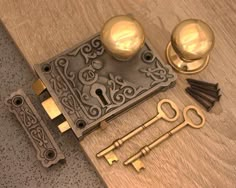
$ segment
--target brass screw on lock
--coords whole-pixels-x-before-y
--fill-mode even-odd
[[[181,73],[188,74],[192,74],[197,73],[201,71],[208,65],[209,59],[209,54],[213,47],[215,42],[214,34],[211,28],[204,22],[200,20],[196,19],[189,19],[183,21],[176,26],[173,31],[171,36],[171,40],[167,46],[166,51],[166,56],[168,61],[172,67],[176,70]]]
[[[131,59],[143,46],[145,41],[144,31],[140,23],[134,18],[130,15],[119,15],[121,16],[117,16],[113,17],[106,22],[103,27],[101,31],[101,40],[107,51],[115,58],[121,61],[127,61]]]

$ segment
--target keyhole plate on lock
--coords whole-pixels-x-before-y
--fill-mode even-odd
[[[98,34],[70,49],[69,49],[47,61],[40,64],[35,65],[35,70],[72,129],[78,138],[82,138],[82,136],[97,126],[102,120],[113,118],[140,102],[146,99],[150,96],[159,92],[167,90],[175,85],[176,76],[169,65],[162,63],[160,58],[154,50],[147,39],[144,45],[140,50],[133,58],[126,62],[122,62],[114,58],[105,50],[103,45],[100,40],[100,35]],[[76,124],[78,120],[82,120],[87,123],[81,130]],[[45,67],[49,67],[46,71]]]
[[[108,97],[107,96],[106,91],[106,87],[104,85],[96,83],[97,84],[94,84],[92,85],[90,93],[91,95],[92,96],[96,98],[104,109],[106,106],[106,105],[110,104],[110,101]]]
[[[103,95],[103,93],[101,89],[97,89],[96,92],[97,96],[99,97],[101,101],[103,106],[107,105],[108,103]]]

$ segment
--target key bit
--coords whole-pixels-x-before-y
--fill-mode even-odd
[[[113,144],[112,144],[98,153],[96,156],[99,158],[103,157],[104,156],[107,161],[111,166],[114,161],[118,161],[118,158],[113,151],[114,150],[120,147],[127,141],[144,130],[145,129],[160,119],[163,119],[167,121],[172,122],[176,120],[179,116],[179,111],[177,105],[172,101],[168,99],[162,99],[157,105],[157,115],[143,124],[138,127],[134,129],[130,132],[122,137],[113,142]],[[165,103],[169,104],[172,109],[175,113],[176,114],[172,117],[170,117],[162,110],[163,106]]]
[[[112,151],[110,151],[110,152],[104,155],[105,159],[107,160],[110,165],[114,164],[112,163],[119,160],[118,159],[114,152]]]
[[[133,162],[132,163],[133,167],[135,168],[137,172],[139,172],[143,169],[145,169],[144,163],[139,159],[138,159]]]
[[[134,167],[137,172],[139,172],[143,169],[145,169],[145,165],[143,163],[140,158],[146,155],[150,152],[152,148],[149,146],[152,144],[148,145],[144,147],[138,152],[134,155],[124,162],[125,167],[126,166],[130,164],[131,163],[133,167]]]
[[[119,140],[114,141],[112,145],[109,146],[97,154],[96,156],[99,158],[103,156],[104,156],[104,157],[111,166],[113,163],[113,162],[118,161],[118,158],[113,151],[115,149],[118,147],[120,147],[123,143],[121,139],[117,139]]]

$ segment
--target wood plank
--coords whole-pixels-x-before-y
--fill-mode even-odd
[[[73,0],[68,1],[44,0],[18,0],[12,1],[0,0],[0,17],[19,48],[31,65],[42,62],[85,39],[99,31],[106,20],[114,15],[132,13],[142,24],[150,41],[162,58],[165,59],[164,50],[170,38],[170,33],[174,26],[181,20],[194,17],[206,21],[213,28],[216,38],[216,44],[211,56],[211,63],[202,73],[190,77],[213,82],[219,82],[222,92],[222,99],[211,113],[206,113],[207,122],[205,127],[200,130],[186,128],[161,145],[143,159],[147,169],[138,175],[131,167],[123,167],[122,162],[142,146],[174,126],[178,122],[171,124],[161,121],[133,139],[116,152],[120,159],[120,162],[111,167],[102,159],[96,159],[95,154],[109,144],[115,139],[152,117],[156,112],[155,102],[167,97],[177,103],[180,109],[189,104],[197,104],[185,94],[184,89],[187,85],[185,80],[188,76],[178,74],[178,79],[176,87],[164,93],[155,96],[110,122],[110,126],[105,129],[99,129],[87,136],[80,144],[104,181],[110,187],[214,187],[234,187],[236,183],[236,84],[236,67],[235,63],[236,53],[236,5],[235,1],[201,0],[190,0],[177,2],[173,0],[160,1],[126,0],[93,1],[83,0],[79,1]]]

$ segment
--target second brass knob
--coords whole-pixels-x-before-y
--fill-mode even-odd
[[[189,19],[183,21],[176,26],[173,31],[171,36],[171,40],[167,47],[166,52],[167,59],[171,66],[179,72],[186,74],[193,74],[201,71],[208,65],[209,61],[209,54],[213,47],[215,42],[214,34],[211,28],[204,22],[200,20],[194,19]]]

